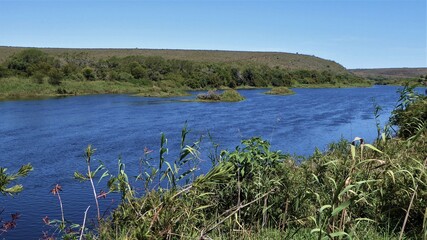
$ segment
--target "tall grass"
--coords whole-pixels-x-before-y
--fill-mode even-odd
[[[376,147],[364,143],[352,145],[344,140],[330,145],[329,150],[325,153],[317,152],[299,166],[290,156],[269,150],[269,144],[258,138],[243,141],[243,146],[232,152],[223,152],[218,163],[205,175],[201,175],[188,184],[166,184],[167,188],[153,188],[140,198],[133,198],[119,206],[100,231],[100,238],[122,239],[161,238],[244,238],[262,235],[264,231],[276,232],[291,239],[307,236],[318,239],[338,237],[364,239],[363,232],[368,231],[374,236],[397,236],[400,232],[407,237],[421,237],[425,230],[423,222],[427,205],[424,201],[427,197],[425,191],[427,181],[425,165],[420,160],[427,156],[427,148],[425,139],[419,139],[410,146],[406,145],[406,140],[396,139],[389,140],[385,143],[378,143]],[[157,171],[161,179],[173,171],[168,167],[163,171]],[[177,179],[176,175],[163,178],[169,182],[173,179]],[[355,146],[353,155],[350,147]]]

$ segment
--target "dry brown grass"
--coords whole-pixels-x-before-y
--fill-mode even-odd
[[[389,68],[367,69],[354,69],[348,70],[358,76],[366,78],[376,78],[381,77],[387,79],[400,79],[413,78],[417,78],[421,75],[427,75],[427,67],[425,68]]]
[[[59,56],[67,53],[72,54],[84,52],[88,57],[96,59],[101,59],[115,56],[122,57],[139,55],[150,56],[159,56],[168,59],[177,59],[194,61],[199,62],[218,62],[253,63],[267,65],[271,67],[278,67],[286,69],[297,70],[301,69],[310,70],[330,70],[334,72],[346,72],[345,68],[336,62],[309,55],[297,54],[278,52],[260,52],[228,51],[206,50],[179,50],[157,49],[88,49],[54,48],[39,48],[47,53]],[[4,61],[9,57],[14,54],[25,49],[24,47],[10,47],[0,46],[0,63]]]

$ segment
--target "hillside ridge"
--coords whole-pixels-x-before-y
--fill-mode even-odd
[[[123,57],[140,55],[147,56],[157,56],[167,59],[186,60],[200,62],[233,62],[252,63],[266,65],[270,67],[277,67],[292,70],[316,70],[321,71],[328,70],[342,73],[347,72],[346,68],[334,61],[310,55],[296,53],[276,52],[248,51],[218,50],[198,50],[176,49],[154,49],[132,48],[49,48],[27,47],[18,47],[0,46],[0,63],[5,61],[9,57],[25,49],[33,48],[41,50],[52,55],[58,55],[84,53],[89,57],[96,59],[100,59],[112,57]]]
[[[375,79],[375,78],[396,79],[417,78],[421,76],[422,75],[427,75],[427,67],[417,67],[415,68],[404,67],[400,68],[373,68],[369,69],[367,68],[353,69],[349,69],[349,72],[361,77]]]

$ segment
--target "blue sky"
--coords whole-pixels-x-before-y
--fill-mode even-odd
[[[298,52],[333,60],[349,68],[406,67],[427,67],[426,30],[426,0],[337,0],[333,1],[313,0],[270,0],[246,1],[242,0],[228,1],[223,0],[211,1],[204,0],[192,1],[177,0],[171,1],[162,0],[154,1],[108,1],[88,0],[84,1],[56,0],[29,1],[19,0],[0,0],[0,46],[7,46],[93,48],[145,48],[168,49],[199,49]]]

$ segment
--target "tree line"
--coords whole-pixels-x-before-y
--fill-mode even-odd
[[[92,81],[96,80],[129,82],[139,85],[149,85],[153,82],[164,81],[171,81],[177,86],[182,86],[194,89],[226,87],[234,88],[241,86],[263,87],[274,86],[290,86],[296,83],[305,84],[342,84],[364,82],[364,79],[349,73],[338,73],[327,70],[322,71],[308,70],[289,70],[278,67],[270,67],[262,64],[236,62],[232,63],[198,62],[183,60],[167,59],[157,56],[146,56],[108,57],[98,60],[90,58],[86,52],[66,53],[59,55],[51,55],[37,49],[26,49],[10,57],[0,65],[0,77],[8,77],[12,76],[30,78],[41,84],[46,81],[53,85],[60,85],[62,81]]]

